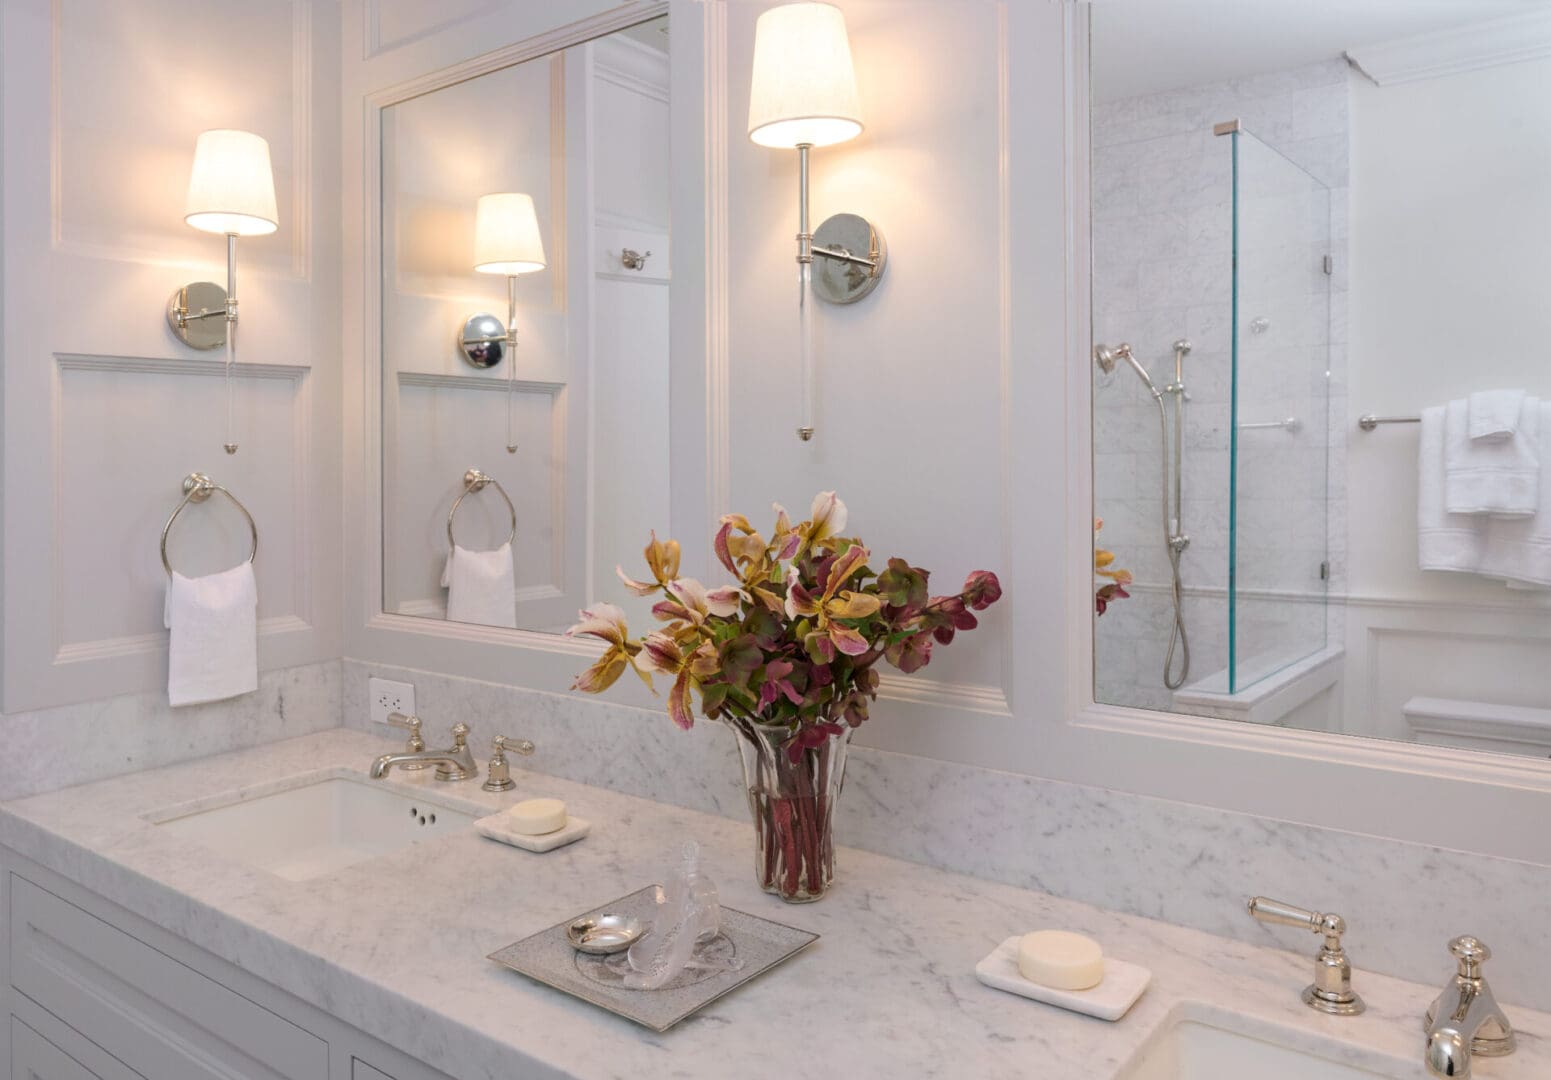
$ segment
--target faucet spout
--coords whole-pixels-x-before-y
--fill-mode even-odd
[[[371,779],[383,779],[395,765],[402,766],[410,764],[437,764],[435,779],[446,781],[462,780],[478,775],[478,767],[467,744],[469,728],[460,722],[453,727],[454,745],[448,749],[427,749],[418,751],[385,754],[375,759],[369,770]]]
[[[1459,972],[1426,1013],[1428,1039],[1424,1062],[1433,1077],[1467,1080],[1472,1074],[1473,1056],[1500,1056],[1512,1053],[1516,1045],[1513,1029],[1481,973],[1481,965],[1490,955],[1490,951],[1475,938],[1461,937],[1451,942],[1450,949],[1459,962]]]

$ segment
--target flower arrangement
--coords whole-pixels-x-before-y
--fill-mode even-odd
[[[845,738],[867,719],[879,685],[880,660],[908,674],[928,665],[935,647],[978,625],[976,613],[996,602],[1003,592],[994,572],[974,571],[954,595],[930,596],[928,571],[891,557],[880,571],[859,539],[846,536],[847,508],[834,492],[822,492],[813,501],[809,519],[795,524],[778,504],[772,537],[765,539],[741,513],[724,516],[714,542],[715,554],[737,583],[715,589],[679,575],[680,545],[653,535],[644,552],[650,579],[636,580],[617,570],[627,589],[641,597],[658,596],[651,610],[661,627],[632,639],[623,610],[601,602],[584,611],[568,634],[598,637],[608,646],[596,662],[577,678],[573,688],[594,694],[609,688],[630,668],[652,689],[655,676],[671,679],[666,708],[680,729],[693,727],[695,696],[702,716],[731,726],[740,737],[759,838],[761,884],[791,900],[813,898],[827,887],[833,859],[829,836],[832,782],[837,792]]]
[[[1131,571],[1111,566],[1115,559],[1114,553],[1096,546],[1094,554],[1095,575],[1109,579],[1108,583],[1097,587],[1095,594],[1096,615],[1102,617],[1111,601],[1128,598],[1130,594],[1124,588],[1133,582],[1133,576]],[[1095,537],[1103,527],[1103,519],[1095,518],[1094,525]]]

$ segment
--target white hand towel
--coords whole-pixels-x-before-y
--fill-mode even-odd
[[[1418,561],[1421,570],[1475,573],[1479,569],[1486,542],[1486,527],[1491,519],[1484,517],[1449,514],[1445,508],[1445,432],[1447,407],[1437,406],[1421,410],[1418,460]]]
[[[164,624],[170,631],[168,689],[170,705],[183,706],[226,699],[257,690],[258,681],[257,660],[257,588],[252,564],[246,562],[237,567],[208,576],[189,578],[173,571],[168,586],[164,608]]]
[[[1522,401],[1516,436],[1510,439],[1476,440],[1469,437],[1469,403],[1463,399],[1450,402],[1446,408],[1444,431],[1445,509],[1451,514],[1486,514],[1503,517],[1526,517],[1534,514],[1539,507],[1540,470],[1540,400],[1527,395]]]
[[[490,551],[472,551],[455,545],[449,553],[440,583],[448,589],[447,620],[516,629],[516,594],[514,566],[510,542]]]
[[[1489,520],[1479,570],[1481,574],[1506,580],[1511,587],[1551,588],[1551,467],[1539,469],[1538,512],[1532,516],[1510,519],[1498,517]],[[1551,431],[1551,402],[1537,402],[1538,415],[1536,421],[1541,431]],[[1526,429],[1521,418],[1520,432],[1515,441],[1523,437]]]
[[[1518,429],[1526,391],[1521,389],[1484,391],[1472,393],[1468,400],[1469,421],[1468,433],[1471,440],[1506,440],[1514,437]]]

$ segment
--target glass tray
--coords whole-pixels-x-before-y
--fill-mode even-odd
[[[721,958],[736,956],[743,962],[737,971],[686,971],[659,990],[632,990],[621,985],[622,953],[615,957],[591,956],[575,951],[567,939],[567,927],[576,919],[608,913],[635,915],[650,925],[661,886],[653,885],[573,917],[494,952],[488,958],[512,970],[661,1033],[707,1005],[800,952],[820,937],[815,934],[723,906],[721,910],[721,934],[699,951]]]

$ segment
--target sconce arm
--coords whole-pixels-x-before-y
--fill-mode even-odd
[[[859,256],[843,249],[833,248],[809,244],[810,250],[813,255],[850,264],[865,266],[876,271],[878,265],[878,260],[876,256],[870,257]]]

